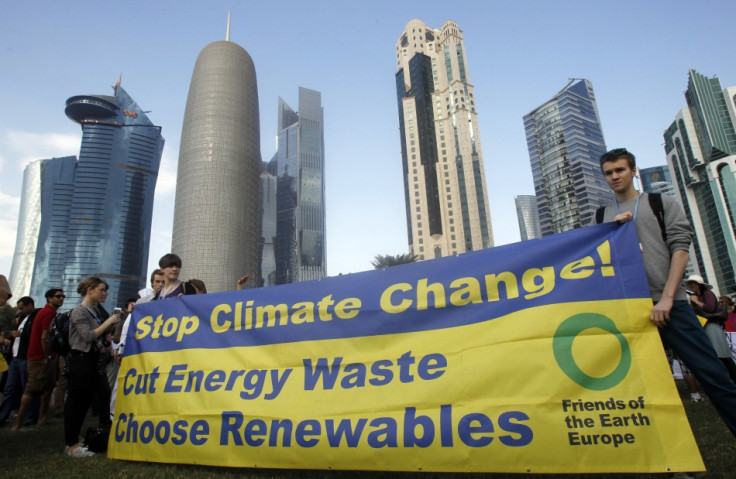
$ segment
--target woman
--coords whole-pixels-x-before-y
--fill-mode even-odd
[[[710,290],[712,286],[704,282],[703,278],[698,275],[690,275],[686,281],[690,301],[693,309],[697,315],[707,318],[719,308],[719,303],[714,293]],[[717,355],[726,367],[732,380],[736,383],[736,365],[732,358],[732,354],[721,323],[709,319],[704,326],[706,334],[711,341]]]
[[[182,267],[182,261],[176,254],[170,253],[160,258],[159,262],[159,266],[164,275],[164,284],[152,300],[158,300],[181,296],[181,295],[196,294],[196,292],[190,284],[181,282],[178,278]]]
[[[76,291],[83,297],[82,302],[71,311],[69,331],[70,352],[67,359],[68,371],[68,392],[64,410],[65,454],[74,457],[86,457],[95,454],[79,443],[79,436],[85,417],[95,393],[99,395],[99,404],[98,419],[100,427],[110,427],[109,411],[110,389],[104,370],[99,367],[99,357],[101,348],[100,338],[120,321],[120,314],[115,314],[103,321],[99,316],[97,306],[107,298],[108,284],[98,277],[89,277],[80,283]]]

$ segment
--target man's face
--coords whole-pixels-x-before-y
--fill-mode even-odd
[[[20,317],[23,318],[27,316],[33,312],[34,308],[33,304],[30,303],[26,304],[20,302],[17,303],[18,312],[20,313]]]
[[[65,296],[63,292],[61,291],[56,291],[52,297],[48,298],[48,302],[53,308],[57,309],[61,307],[63,305]]]
[[[164,275],[162,274],[158,274],[153,276],[153,281],[152,279],[151,285],[155,293],[159,292],[164,283]]]
[[[165,278],[172,282],[177,281],[180,273],[180,267],[175,265],[171,265],[164,268],[162,268]]]
[[[636,170],[631,168],[626,157],[621,157],[616,160],[605,162],[602,166],[602,171],[609,186],[615,193],[624,193],[633,187],[633,180],[636,174]]]

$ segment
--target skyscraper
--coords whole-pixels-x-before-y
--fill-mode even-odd
[[[65,261],[66,237],[73,193],[76,156],[66,157],[35,161],[27,165],[24,171],[19,218],[14,256],[10,274],[11,289],[17,292],[18,297],[29,294],[39,304],[45,304],[44,292],[52,286],[61,287]]]
[[[260,223],[259,256],[258,262],[259,268],[256,284],[259,287],[276,285],[276,263],[274,251],[277,232],[277,178],[275,172],[276,164],[273,159],[272,162],[263,162],[260,179],[261,189],[261,195],[259,212]]]
[[[675,177],[675,182],[686,213],[694,229],[694,261],[697,272],[703,276],[723,294],[730,293],[730,287],[736,285],[734,266],[736,262],[736,221],[734,217],[736,208],[736,86],[722,89],[718,77],[708,78],[691,69],[688,74],[688,86],[685,95],[688,107],[680,111],[664,134],[665,148],[668,164]]]
[[[278,127],[278,148],[267,170],[276,177],[275,206],[268,203],[269,198],[263,195],[263,236],[267,236],[267,232],[275,223],[275,235],[272,242],[273,260],[269,257],[268,238],[264,239],[264,254],[261,265],[264,284],[268,284],[268,271],[270,263],[275,265],[274,276],[275,285],[322,278],[326,274],[324,155],[324,137],[323,112],[320,92],[299,87],[299,109],[296,113],[283,99],[279,98]],[[262,176],[262,186],[269,185],[267,176]]]
[[[592,85],[587,79],[571,79],[566,86],[551,99],[524,116],[524,123],[537,201],[541,231],[544,236],[577,228],[590,222],[597,208],[613,200],[613,196],[600,171],[599,158],[605,152],[606,148]]]
[[[249,54],[243,48],[229,40],[229,23],[226,41],[217,41],[206,46],[198,56],[192,76],[182,129],[177,181],[172,244],[172,251],[181,257],[183,264],[181,275],[183,279],[197,278],[203,280],[211,292],[232,290],[238,278],[247,273],[255,275],[258,271],[258,216],[260,193],[259,181],[261,165],[258,97],[255,67]]]
[[[120,85],[119,80],[114,89],[114,96],[94,95],[75,96],[68,99],[65,112],[69,118],[79,123],[83,129],[79,158],[74,175],[73,189],[65,238],[63,284],[68,304],[73,304],[79,300],[76,290],[78,283],[86,277],[93,275],[103,278],[110,285],[107,306],[119,306],[127,299],[136,296],[139,289],[147,283],[147,269],[154,194],[164,142],[160,127],[153,124],[144,112]]]
[[[638,171],[641,182],[642,190],[648,193],[656,193],[665,194],[673,197],[680,201],[679,196],[672,181],[669,169],[667,165],[646,168],[639,168]]]
[[[408,23],[396,44],[397,73],[396,78],[409,250],[420,259],[429,259],[494,246],[473,84],[469,80],[463,34],[455,22],[448,19],[440,29],[429,28],[421,20],[413,20]]]
[[[542,237],[539,225],[539,219],[536,198],[534,195],[520,195],[515,197],[515,201],[521,241],[538,238]]]
[[[110,286],[107,306],[114,307],[131,297],[147,282],[147,269],[154,191],[164,142],[160,127],[153,125],[144,112],[120,85],[119,80],[112,95],[82,95],[67,99],[65,112],[68,117],[82,126],[82,137],[79,159],[68,157],[37,161],[28,165],[25,172],[18,235],[11,276],[17,295],[29,294],[43,304],[43,294],[49,287],[62,287],[67,295],[67,305],[80,301],[75,289],[81,280],[92,275],[102,277]]]

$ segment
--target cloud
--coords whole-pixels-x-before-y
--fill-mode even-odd
[[[170,153],[168,148],[164,147],[156,187],[156,197],[159,198],[173,194],[175,192],[177,176],[178,156],[178,150]]]
[[[15,246],[17,225],[20,203],[20,197],[16,197],[0,192],[0,233],[0,264],[0,274],[8,275],[9,273]]]
[[[0,137],[0,145],[2,145],[6,161],[0,163],[0,168],[11,160],[21,171],[28,163],[41,159],[77,155],[80,147],[81,135],[54,133],[38,133],[20,130],[8,129]]]

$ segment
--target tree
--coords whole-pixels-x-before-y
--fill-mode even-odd
[[[388,267],[416,262],[418,258],[417,256],[410,253],[404,253],[406,254],[388,255],[383,255],[379,254],[375,256],[373,261],[371,263],[375,269],[382,269]]]

